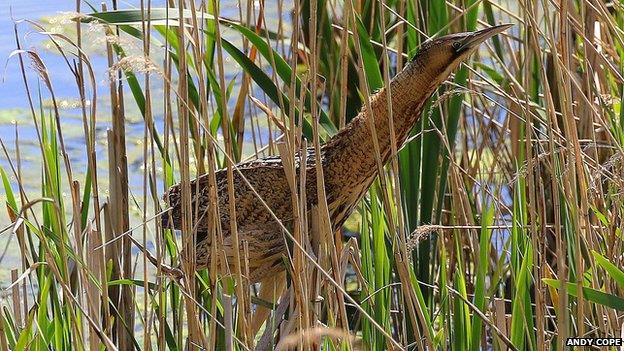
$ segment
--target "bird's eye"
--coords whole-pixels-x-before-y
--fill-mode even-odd
[[[461,47],[461,42],[457,41],[456,41],[452,43],[452,47],[457,50],[458,49]]]

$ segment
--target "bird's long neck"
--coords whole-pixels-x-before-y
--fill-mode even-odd
[[[395,151],[401,147],[407,138],[410,131],[419,118],[424,105],[435,89],[446,77],[428,67],[422,59],[417,59],[412,62],[391,81],[390,89],[384,88],[371,98],[370,109],[365,106],[357,117],[356,117],[324,146],[325,179],[331,189],[344,192],[362,186],[368,187],[378,172],[372,133],[370,122],[373,121],[382,163],[386,163],[392,154],[393,149],[391,142],[389,104],[392,111],[392,120],[394,128]],[[388,95],[391,99],[388,105]]]

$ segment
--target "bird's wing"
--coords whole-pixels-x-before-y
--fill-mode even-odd
[[[235,201],[236,220],[239,231],[252,230],[275,223],[271,210],[281,221],[286,222],[292,219],[291,189],[287,181],[281,158],[274,156],[239,164],[233,171],[233,190]],[[213,210],[210,204],[209,174],[205,174],[191,181],[191,211],[193,215],[193,227],[199,233],[204,233],[209,231],[210,222],[209,217]],[[216,172],[216,181],[219,217],[222,229],[225,235],[230,232],[230,213],[227,172],[224,168]],[[181,230],[182,222],[182,208],[180,183],[171,187],[165,196],[165,200],[171,209],[163,215],[163,226]],[[297,156],[297,169],[299,161]]]

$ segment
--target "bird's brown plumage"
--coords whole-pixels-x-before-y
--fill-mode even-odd
[[[453,34],[424,43],[416,57],[390,82],[390,88],[384,88],[371,98],[370,110],[366,107],[342,130],[321,147],[320,161],[323,169],[326,196],[333,231],[340,228],[378,174],[370,122],[374,122],[382,164],[390,159],[392,149],[387,98],[391,96],[391,107],[397,148],[401,147],[419,116],[426,101],[460,63],[468,57],[482,41],[500,32],[509,26],[503,25],[476,32]],[[250,281],[255,282],[283,270],[282,257],[285,253],[285,241],[281,226],[249,187],[251,185],[285,227],[290,229],[293,217],[291,192],[280,156],[276,156],[238,164],[234,174],[234,188],[238,239],[247,241],[249,246],[249,256]],[[207,216],[209,207],[208,175],[202,175],[191,182],[191,191],[193,215],[193,228],[197,231],[196,260],[198,267],[207,267],[210,261],[210,239]],[[230,233],[229,202],[226,170],[216,172],[219,215],[228,262],[234,262],[234,247]],[[164,197],[172,210],[163,215],[163,226],[181,229],[181,207],[180,185],[174,185]],[[308,149],[306,160],[306,196],[308,209],[314,208],[317,200],[316,164],[319,160],[313,149]],[[299,173],[299,154],[294,162]]]

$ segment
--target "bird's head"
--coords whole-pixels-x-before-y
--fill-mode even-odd
[[[472,32],[456,33],[429,40],[423,43],[414,58],[413,63],[415,67],[426,67],[431,79],[441,78],[443,80],[456,68],[472,54],[476,51],[480,44],[486,40],[508,29],[513,24],[503,24]],[[442,82],[431,82],[437,84]]]

